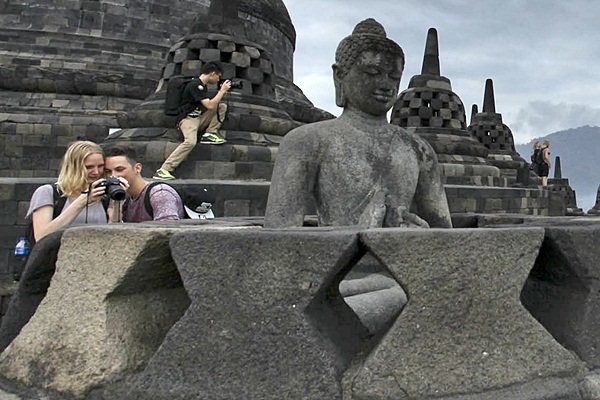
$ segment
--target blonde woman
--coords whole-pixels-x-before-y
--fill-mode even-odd
[[[88,224],[107,224],[107,213],[101,200],[105,192],[105,186],[96,186],[103,180],[104,170],[103,152],[100,146],[90,141],[76,141],[69,146],[63,158],[56,186],[57,191],[61,196],[66,198],[63,209],[54,211],[54,189],[52,184],[43,185],[37,189],[32,196],[26,218],[31,218],[33,227],[33,236],[36,241],[51,233],[71,225]]]
[[[541,149],[540,148],[541,154],[541,159],[542,161],[539,166],[539,176],[542,177],[542,186],[546,187],[550,168],[551,168],[550,157],[550,150],[549,152],[550,143],[547,139],[543,141]]]

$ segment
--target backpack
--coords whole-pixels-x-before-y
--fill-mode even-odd
[[[57,183],[52,184],[53,192],[53,214],[52,219],[57,218],[61,213],[65,205],[67,198],[62,196],[57,187]],[[35,240],[33,232],[33,223],[32,218],[28,225],[26,231],[26,235],[28,239],[31,246],[35,245]],[[110,198],[106,196],[104,196],[101,201],[106,212],[109,208]]]
[[[544,155],[544,150],[548,147],[543,147],[539,149],[539,151],[533,156],[535,156],[535,160],[534,162],[539,165],[541,165],[545,163],[543,155]]]
[[[144,196],[144,206],[145,210],[150,216],[152,219],[154,216],[154,211],[151,204],[150,200],[150,196],[152,188],[157,185],[162,184],[170,187],[177,192],[181,199],[181,196],[177,190],[170,185],[161,181],[155,181],[149,183]],[[126,219],[126,215],[130,200],[129,196],[124,202],[122,208],[122,216],[123,222],[127,222]],[[184,218],[189,218],[186,212]]]
[[[203,211],[194,211],[184,204],[183,205],[184,211],[184,215],[183,219],[213,219],[214,215],[211,209],[212,204],[204,202],[199,208],[203,208]],[[167,185],[177,192],[183,202],[183,198],[179,192],[172,186],[162,181],[155,181],[149,183],[144,196],[144,207],[146,212],[153,218],[154,216],[153,209],[150,200],[151,189],[155,186],[159,184]],[[127,198],[124,203],[122,209],[122,216],[123,222],[126,222],[126,214],[129,204],[130,198]]]
[[[194,103],[183,103],[183,94],[187,84],[196,78],[178,76],[168,79],[165,101],[165,107],[164,111],[167,116],[177,116],[191,112],[194,108]]]

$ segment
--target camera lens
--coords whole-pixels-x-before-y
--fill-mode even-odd
[[[106,192],[109,197],[114,200],[119,201],[124,200],[126,196],[126,192],[125,191],[120,185],[116,184],[112,184],[107,186]]]
[[[109,177],[99,185],[105,186],[106,188],[105,194],[110,198],[114,200],[119,201],[125,199],[126,195],[126,191],[121,187],[120,182],[117,177]]]

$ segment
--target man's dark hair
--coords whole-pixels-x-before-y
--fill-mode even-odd
[[[220,74],[223,74],[223,68],[221,64],[217,62],[211,62],[213,61],[209,62],[206,62],[206,63],[202,65],[200,72],[202,74],[208,74],[212,72],[216,72]]]
[[[137,156],[135,150],[131,147],[119,145],[113,145],[104,149],[104,157],[106,158],[108,157],[125,156],[130,164],[133,165],[137,163]]]

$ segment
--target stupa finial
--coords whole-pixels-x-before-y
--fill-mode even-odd
[[[473,104],[472,106],[470,118],[470,125],[473,125],[475,122],[475,116],[478,112],[478,108],[477,104]]]
[[[562,175],[560,157],[558,156],[555,157],[554,172],[554,179],[562,179]]]
[[[437,30],[434,28],[430,28],[428,31],[424,56],[421,74],[426,75],[431,75],[440,76],[439,52]]]
[[[495,113],[495,101],[494,96],[493,83],[492,79],[487,79],[486,81],[484,97],[483,108],[483,113]]]

